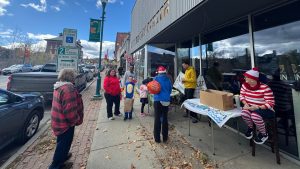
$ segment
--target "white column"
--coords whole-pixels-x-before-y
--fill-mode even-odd
[[[254,41],[253,30],[252,15],[248,15],[248,22],[249,32],[250,46],[251,62],[251,66],[252,68],[255,67],[255,54]]]

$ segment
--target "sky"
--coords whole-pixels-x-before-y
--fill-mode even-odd
[[[99,43],[92,42],[88,42],[89,34],[89,22],[91,18],[98,19],[101,17],[102,11],[101,0],[0,0],[0,46],[9,47],[13,40],[12,39],[13,35],[17,32],[23,36],[27,37],[35,46],[46,47],[46,42],[42,39],[52,38],[58,36],[58,34],[62,32],[64,28],[68,28],[77,29],[78,34],[76,39],[80,39],[83,46],[84,57],[98,57],[99,53]],[[136,0],[108,0],[109,3],[106,6],[106,19],[104,25],[103,48],[103,52],[109,51],[109,57],[112,57],[114,50],[115,41],[117,32],[130,32],[130,26],[131,11]]]

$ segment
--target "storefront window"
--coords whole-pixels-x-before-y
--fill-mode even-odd
[[[174,77],[174,61],[175,53],[170,51],[147,45],[147,61],[148,65],[147,66],[147,77],[155,77],[156,75],[156,70],[158,67],[159,66],[165,66],[167,69],[169,75],[170,73],[171,77]]]
[[[190,59],[190,48],[177,48],[177,73],[181,72],[182,70],[183,72],[182,65],[183,60]]]
[[[213,32],[204,36],[202,41],[207,42],[202,47],[202,63],[203,71],[202,71],[206,81],[207,87],[211,89],[228,91],[235,94],[239,93],[241,85],[243,82],[243,73],[251,68],[251,64],[249,48],[249,38],[247,21],[245,20],[229,26],[220,30]],[[224,38],[226,39],[219,39]]]
[[[134,60],[135,70],[137,77],[138,86],[140,86],[144,78],[144,68],[145,52],[145,48],[140,49],[138,52],[137,51],[134,55]]]
[[[192,47],[190,50],[191,54],[190,54],[192,61],[192,66],[195,67],[197,77],[199,76],[200,72],[200,50],[199,48],[201,47],[197,46],[196,47]]]
[[[275,109],[278,122],[279,144],[279,148],[293,155],[298,157],[299,150],[297,145],[300,144],[299,140],[297,142],[297,137],[299,138],[300,134],[300,124],[294,123],[300,121],[300,96],[299,92],[300,70],[300,13],[294,11],[300,11],[300,1],[288,5],[253,17],[254,29],[255,59],[256,65],[263,74],[261,80],[269,85],[273,91],[275,98]]]

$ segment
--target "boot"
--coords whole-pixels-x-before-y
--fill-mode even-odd
[[[128,112],[125,112],[124,119],[125,122],[128,118]]]

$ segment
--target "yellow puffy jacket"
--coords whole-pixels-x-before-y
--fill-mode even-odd
[[[184,83],[185,88],[195,89],[197,85],[196,71],[195,70],[192,66],[190,66],[186,69],[184,77],[185,80]]]

